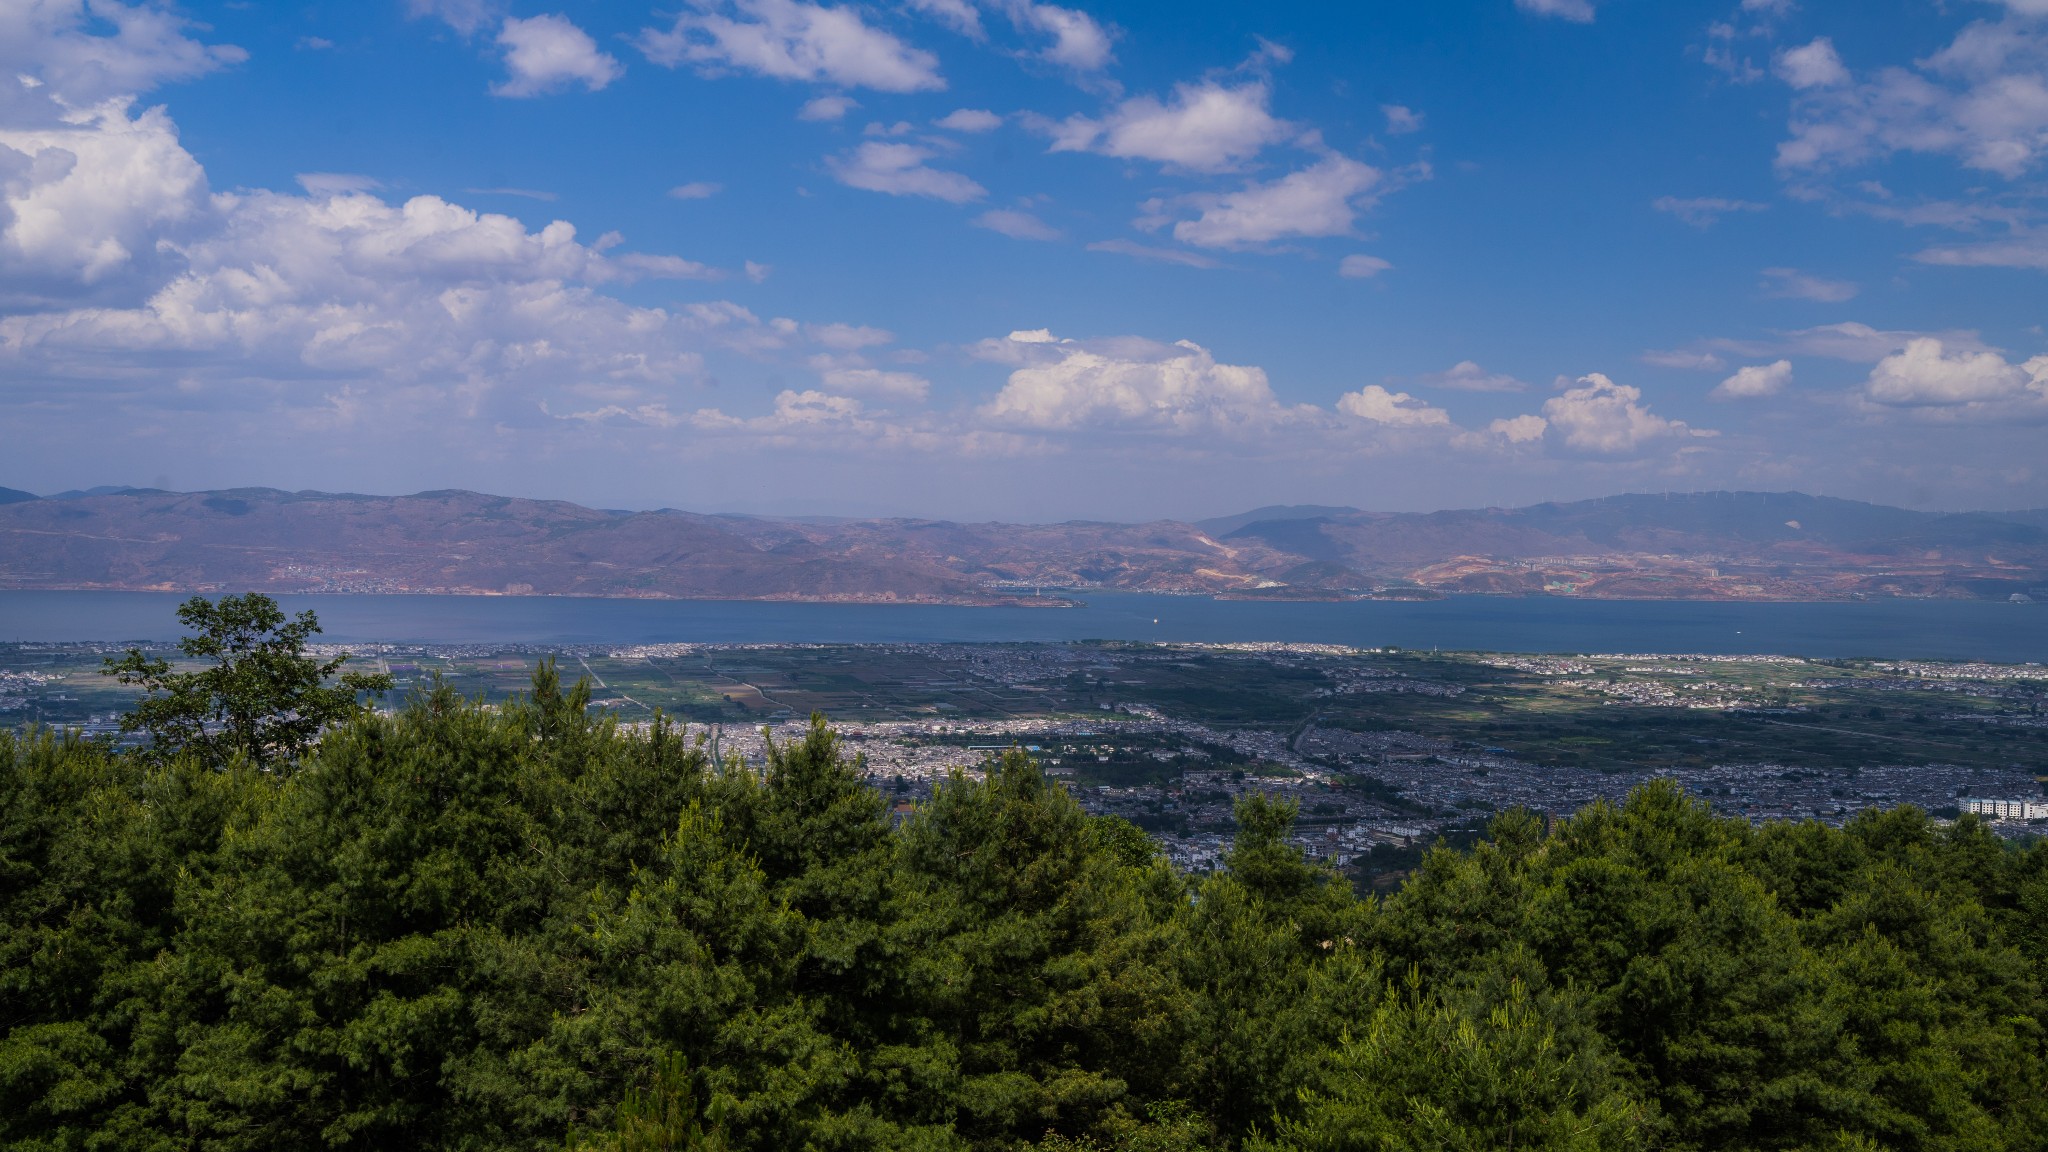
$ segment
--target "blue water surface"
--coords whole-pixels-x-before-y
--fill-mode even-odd
[[[982,642],[1110,639],[1160,641],[1302,641],[1425,649],[1566,653],[1646,652],[2048,661],[2048,604],[1895,600],[1844,603],[1752,604],[1589,600],[1463,596],[1425,602],[1273,603],[1120,593],[1089,593],[1080,608],[1018,608],[398,595],[286,595],[278,598],[289,611],[312,608],[332,641],[603,645],[672,642]],[[173,612],[186,596],[168,593],[0,591],[0,641],[132,641],[173,639],[182,633]]]

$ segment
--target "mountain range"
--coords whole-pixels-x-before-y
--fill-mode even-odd
[[[255,489],[183,493],[151,489],[99,488],[46,497],[0,488],[0,588],[385,592],[948,603],[1061,603],[1059,589],[1107,589],[1272,599],[1432,596],[1445,593],[1540,594],[1602,598],[1800,600],[1870,597],[2048,598],[2048,511],[1933,513],[1796,493],[1637,494],[1525,507],[1394,514],[1328,506],[1279,506],[1198,522],[1011,524],[912,519],[808,520],[675,511],[619,511],[453,490],[394,497]]]

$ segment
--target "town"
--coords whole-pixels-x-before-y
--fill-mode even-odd
[[[2048,669],[2038,665],[1806,660],[1782,656],[1429,654],[1314,644],[1084,644],[672,645],[640,646],[352,645],[352,664],[390,673],[398,686],[386,709],[435,683],[493,702],[525,689],[536,661],[553,658],[566,678],[589,677],[595,707],[632,726],[667,721],[720,759],[760,768],[769,742],[795,739],[814,711],[824,713],[898,815],[908,813],[952,772],[976,772],[1011,748],[1032,757],[1092,812],[1121,816],[1146,829],[1185,870],[1212,869],[1231,841],[1233,802],[1251,792],[1297,803],[1296,841],[1311,854],[1364,879],[1409,868],[1430,843],[1476,840],[1493,814],[1516,806],[1559,817],[1658,777],[1673,779],[1723,813],[1755,821],[1814,819],[1837,825],[1864,808],[1911,804],[1947,819],[1969,809],[2016,837],[2046,827]],[[0,645],[0,723],[74,728],[116,740],[127,691],[96,672],[115,645]]]

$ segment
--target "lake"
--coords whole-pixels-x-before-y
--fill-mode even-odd
[[[1089,593],[1082,608],[1056,609],[401,595],[288,595],[277,598],[290,611],[315,610],[330,641],[602,645],[675,642],[999,642],[1107,639],[1155,641],[1300,641],[1422,649],[1560,652],[1764,653],[1824,657],[1870,656],[2048,662],[2048,604],[1899,600],[1844,603],[1762,604],[1618,601],[1464,596],[1429,602],[1269,603],[1123,593]],[[164,641],[182,634],[173,612],[185,595],[165,593],[0,591],[0,641]]]

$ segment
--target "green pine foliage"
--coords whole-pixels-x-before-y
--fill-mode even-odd
[[[387,716],[341,708],[316,740],[285,758],[276,739],[160,741],[147,756],[48,732],[0,735],[0,1147],[40,1152],[306,1149],[1058,1152],[1888,1149],[1903,1152],[2048,1148],[2048,847],[2005,845],[1970,818],[1943,826],[1910,809],[1862,815],[1844,828],[1730,822],[1666,784],[1556,823],[1508,812],[1473,851],[1434,850],[1398,893],[1373,901],[1290,846],[1291,807],[1248,799],[1227,868],[1201,878],[1178,875],[1134,826],[1089,815],[1020,752],[953,775],[899,827],[821,718],[756,769],[715,761],[665,723],[625,729],[544,663],[529,695],[499,709],[434,688]]]

